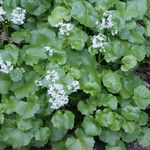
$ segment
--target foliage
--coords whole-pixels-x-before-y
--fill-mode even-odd
[[[29,149],[32,147],[41,147],[49,142],[53,150],[93,150],[96,137],[107,144],[106,150],[125,150],[124,142],[130,142],[138,139],[141,144],[146,146],[150,145],[149,135],[150,131],[146,126],[148,119],[148,115],[144,111],[150,103],[150,91],[139,78],[134,74],[140,62],[150,55],[150,46],[149,42],[150,34],[150,7],[150,0],[132,0],[128,1],[118,0],[4,0],[0,5],[3,10],[0,14],[0,21],[1,33],[5,38],[0,41],[0,94],[1,98],[0,105],[0,150],[12,145],[13,149]],[[18,7],[22,8],[20,18],[13,18],[12,11]],[[19,24],[14,23],[19,19]]]

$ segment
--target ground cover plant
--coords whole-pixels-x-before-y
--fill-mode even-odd
[[[97,138],[106,143],[106,150],[125,150],[125,143],[138,140],[141,145],[150,146],[150,130],[147,126],[148,118],[148,114],[144,111],[150,103],[150,92],[143,81],[135,75],[135,71],[138,67],[140,62],[150,55],[150,0],[0,0],[0,31],[1,35],[0,48],[0,94],[1,98],[0,105],[0,150],[2,150],[11,145],[13,149],[28,150],[32,147],[41,147],[48,143],[52,150],[92,150],[94,146],[95,140]]]

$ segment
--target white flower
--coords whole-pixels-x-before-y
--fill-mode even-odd
[[[9,72],[13,70],[13,66],[12,66],[10,61],[4,61],[1,56],[0,54],[0,72],[7,73],[5,74],[11,73]]]
[[[38,80],[35,80],[35,85],[38,86],[42,86],[42,82]]]
[[[59,32],[62,36],[63,35],[69,36],[70,35],[70,31],[73,29],[73,25],[70,23],[58,23],[58,24],[54,26],[56,27],[61,27],[59,28]]]
[[[63,106],[67,104],[69,100],[67,95],[65,91],[64,90],[63,85],[62,85],[58,83],[54,83],[50,85],[48,91],[48,95],[50,96],[49,101],[51,104],[51,108],[54,109],[58,109]]]
[[[11,14],[11,21],[15,24],[20,25],[24,23],[25,18],[26,10],[19,7],[18,7],[14,9]]]
[[[3,21],[4,21],[4,17],[2,15],[6,14],[6,13],[2,7],[0,7],[0,22]]]
[[[72,90],[72,92],[76,92],[79,88],[80,90],[80,86],[79,81],[76,80],[74,81],[69,85],[67,86],[68,90]]]
[[[53,49],[49,46],[45,46],[44,48],[46,52],[47,52],[50,57],[54,54],[54,49]]]
[[[103,14],[102,20],[100,22],[98,21],[97,20],[95,24],[98,26],[100,30],[105,29],[111,29],[114,25],[113,20],[113,16],[111,11],[107,11],[107,9]]]
[[[3,4],[3,0],[0,0],[0,4]]]
[[[116,28],[115,28],[111,30],[111,33],[113,36],[117,34],[118,33],[118,29]]]
[[[59,80],[59,74],[54,70],[50,71],[49,69],[47,72],[47,75],[45,77],[46,80],[50,80],[52,82],[57,82],[55,81]]]
[[[0,16],[1,16],[5,14],[6,14],[6,13],[2,7],[0,7]]]
[[[103,52],[104,50],[104,49],[107,44],[106,40],[106,36],[102,34],[97,34],[99,35],[94,35],[92,39],[92,47],[95,48],[100,48]]]
[[[49,98],[49,102],[52,104],[51,107],[53,109],[60,109],[58,108],[62,107],[67,104],[69,100],[68,97],[69,96],[63,95],[64,96],[60,95],[57,99],[53,98]]]

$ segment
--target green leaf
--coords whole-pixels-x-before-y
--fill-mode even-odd
[[[145,58],[146,52],[145,48],[143,46],[137,45],[133,45],[130,49],[126,49],[124,53],[124,55],[127,55],[125,56],[129,55],[133,55],[135,57],[137,61],[141,61]]]
[[[10,89],[11,85],[11,81],[9,79],[6,75],[0,73],[0,93],[3,94],[7,94],[9,89]]]
[[[26,54],[25,58],[24,62],[25,61],[27,65],[29,65],[34,66],[32,65],[36,64],[41,60],[43,60],[47,58],[47,56],[44,50],[44,47],[38,46],[27,46],[24,48],[26,52],[24,53]]]
[[[0,114],[0,125],[4,123],[4,115],[2,114]]]
[[[24,132],[18,129],[13,126],[8,125],[6,124],[5,126],[5,123],[2,127],[2,134],[5,142],[7,142],[10,146],[11,144],[14,149],[16,148],[20,148],[28,145],[33,137],[33,133],[31,131],[27,132]]]
[[[50,16],[48,18],[49,23],[53,26],[57,25],[59,23],[64,21],[62,20],[68,21],[72,18],[71,17],[69,13],[70,13],[69,10],[62,6],[58,6],[56,7],[55,7],[53,11],[52,11]]]
[[[146,18],[144,18],[144,22],[146,25],[146,27],[145,34],[150,37],[150,20]]]
[[[98,8],[104,9],[108,9],[114,6],[118,1],[119,0],[106,0],[108,1],[104,0],[100,0],[98,1],[97,2]]]
[[[41,0],[43,1],[37,0],[25,0],[27,1],[21,0],[21,6],[27,10],[27,12],[31,13],[31,14],[39,16],[40,15],[46,11],[50,6],[50,0]]]
[[[51,125],[50,128],[51,132],[50,139],[52,141],[58,141],[62,140],[65,135],[67,134],[67,130],[63,128],[56,128],[52,126],[54,125]]]
[[[140,118],[138,122],[138,123],[140,126],[144,126],[147,125],[148,119],[148,114],[146,112],[142,111],[141,110]]]
[[[113,110],[115,110],[117,107],[118,102],[116,97],[111,94],[101,94],[99,98],[99,101],[101,101],[101,104],[104,106],[108,107]]]
[[[21,117],[17,119],[17,125],[19,130],[26,131],[30,130],[33,126],[33,121],[30,119],[22,119]]]
[[[17,106],[18,101],[15,97],[11,96],[10,98],[2,98],[2,103],[4,108],[4,112],[9,115],[9,114],[13,114],[11,113],[15,112],[16,104]]]
[[[65,0],[65,1],[67,5],[69,4],[71,8],[71,13],[72,17],[76,19],[79,23],[91,28],[96,26],[95,25],[95,24],[98,19],[98,15],[97,12],[96,12],[91,4],[85,1],[74,0],[69,2],[67,1],[69,0]]]
[[[71,48],[76,50],[79,51],[83,50],[83,49],[85,45],[86,40],[87,42],[88,37],[86,33],[79,28],[75,27],[74,27],[72,32],[71,33],[71,34],[68,39],[68,42],[71,46]]]
[[[121,84],[119,75],[116,73],[107,73],[103,76],[102,80],[104,85],[107,89],[109,91],[113,93],[118,93],[121,89]]]
[[[149,137],[150,133],[150,129],[145,127],[146,128],[142,128],[142,132],[141,135],[138,139],[139,143],[145,146],[146,147],[150,146],[150,138]]]
[[[129,56],[124,56],[123,60],[122,58],[122,62],[123,64],[121,66],[121,70],[124,71],[128,71],[128,70],[133,68],[137,65],[137,61],[135,57],[132,55],[127,55]]]
[[[136,127],[136,126],[135,122],[125,121],[127,120],[125,120],[122,125],[123,130],[127,133],[131,134],[135,131]]]
[[[35,113],[37,113],[38,112],[40,108],[38,103],[32,102],[28,102],[20,101],[17,103],[16,110],[15,108],[16,113],[17,113],[25,119],[28,118],[34,117]]]
[[[132,1],[128,1],[127,4],[126,10],[124,12],[124,16],[123,16],[125,20],[132,20],[130,19],[135,18],[141,20],[145,14],[147,9],[147,1],[145,0],[141,1],[133,0]]]
[[[23,41],[24,41],[29,38],[29,31],[27,30],[20,30],[22,31],[18,31],[14,32],[11,36],[12,36],[12,39],[14,42],[19,44],[20,43]]]
[[[4,60],[7,60],[11,62],[12,64],[16,64],[18,60],[19,55],[19,51],[18,47],[12,44],[9,44],[5,46],[5,51],[3,51],[2,56]]]
[[[77,106],[79,111],[84,115],[88,115],[94,113],[92,112],[96,110],[96,106],[91,103],[92,102],[88,101],[83,102],[85,101],[81,101],[77,104],[79,105]]]
[[[139,108],[137,107],[131,106],[127,106],[123,108],[122,109],[122,115],[127,119],[131,121],[136,121],[137,122],[140,118],[141,112]]]
[[[56,112],[53,116],[51,121],[52,121],[54,127],[59,128],[63,128],[69,130],[67,129],[72,129],[74,125],[74,119],[75,117],[73,113],[69,111],[62,111],[60,110]]]
[[[101,140],[106,143],[111,144],[109,145],[114,145],[120,140],[121,134],[120,132],[112,131],[108,129],[104,128],[103,128],[101,133],[99,137],[100,139]]]
[[[106,145],[106,150],[126,150],[125,144],[121,141],[120,141],[115,145]]]
[[[91,137],[83,137],[77,138],[73,137],[69,137],[66,142],[66,149],[69,150],[78,150],[76,149],[81,150],[86,150],[84,149],[88,150],[92,150],[94,145],[94,139]]]
[[[141,129],[138,125],[136,129],[133,133],[129,134],[130,133],[124,133],[123,131],[122,136],[122,140],[127,143],[129,143],[135,141],[137,139],[138,139],[139,136],[141,132]]]
[[[101,132],[101,128],[98,124],[96,120],[91,116],[86,116],[88,117],[85,117],[82,123],[82,127],[83,127],[87,136],[95,136],[100,134]]]
[[[134,97],[133,98],[136,104],[139,108],[144,109],[150,104],[150,93],[149,89],[144,86],[137,86],[139,87],[135,88],[134,93]]]
[[[32,93],[34,93],[37,89],[37,87],[35,85],[33,80],[31,80],[27,82],[20,82],[22,81],[16,82],[15,81],[13,88],[12,86],[12,90],[13,90],[16,97],[16,98],[20,99],[21,98],[27,97]]]
[[[65,142],[67,142],[65,140],[61,140],[57,142],[53,142],[51,143],[52,147],[52,150],[61,150],[59,149],[63,150],[66,150]]]
[[[41,29],[34,30],[30,32],[31,36],[29,40],[30,43],[36,47],[37,47],[37,42],[39,47],[43,46],[43,48],[48,45],[50,44],[51,46],[57,49],[61,49],[62,46],[61,41],[56,38],[56,36],[55,32],[47,28],[39,28]]]
[[[23,73],[26,71],[22,68],[18,68],[14,69],[12,72],[11,70],[10,77],[13,81],[18,81],[22,79],[23,77]]]
[[[104,109],[103,111],[99,110],[96,111],[96,117],[95,115],[97,122],[98,120],[99,125],[105,127],[107,127],[111,125],[115,119],[115,115],[112,111],[108,109]]]
[[[48,141],[48,139],[50,135],[50,133],[51,133],[49,128],[47,127],[44,127],[40,128],[37,132],[36,130],[35,136],[35,140],[38,141]]]

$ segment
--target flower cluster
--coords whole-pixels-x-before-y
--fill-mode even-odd
[[[6,73],[6,74],[10,73],[11,70],[13,70],[13,66],[12,66],[10,61],[4,61],[1,56],[0,54],[0,72]]]
[[[58,73],[54,70],[48,70],[46,75],[44,79],[48,84],[48,89],[47,93],[49,97],[49,101],[51,104],[51,108],[54,109],[58,109],[63,106],[67,104],[69,100],[68,97],[67,93],[66,93],[62,84],[58,83],[59,77]],[[42,82],[41,81],[37,81],[36,79],[35,84],[38,86],[43,86]]]
[[[51,57],[54,53],[54,48],[53,50],[50,46],[46,46],[45,45],[44,50],[49,54],[47,55]]]
[[[52,84],[53,83],[59,80],[59,76],[57,72],[54,70],[50,71],[49,69],[47,72],[47,75],[45,76],[45,80],[49,80]]]
[[[107,11],[107,9],[103,14],[102,20],[100,21],[96,21],[96,24],[100,30],[107,29],[111,30],[111,33],[113,36],[117,34],[118,32],[117,28],[114,26],[113,15],[111,11]]]
[[[50,79],[51,83],[48,88],[48,95],[50,96],[49,101],[52,104],[51,108],[53,109],[57,109],[67,104],[69,100],[67,95],[62,84],[57,83],[58,79],[59,81],[59,76],[57,72],[54,70],[50,71],[47,71],[47,75],[46,75],[45,79],[49,81]]]
[[[107,46],[106,37],[106,36],[102,34],[97,34],[99,35],[94,35],[92,39],[92,46],[94,49],[99,48],[100,50],[98,51],[105,52],[105,46]]]
[[[79,88],[80,90],[80,86],[79,81],[76,80],[74,81],[69,85],[67,86],[68,90],[70,90],[74,92],[76,92]]]
[[[2,15],[6,14],[6,13],[2,7],[0,7],[0,21],[3,21],[4,19]]]
[[[63,35],[69,36],[70,35],[70,31],[73,29],[73,25],[70,23],[59,23],[54,27],[61,27],[59,28],[59,32],[62,36]]]
[[[68,93],[69,93],[71,92],[66,93],[68,92],[64,89],[66,89],[62,84],[58,83],[58,82],[60,78],[58,73],[54,70],[48,70],[46,75],[43,80],[44,81],[40,81],[36,80],[35,82],[36,86],[43,86],[43,83],[46,82],[47,86],[46,85],[47,89],[48,87],[47,94],[49,98],[49,102],[51,103],[51,108],[54,109],[58,109],[63,106],[67,104],[69,102]],[[80,89],[79,81],[74,80],[71,84],[67,86],[68,90],[72,92],[76,92],[79,88]]]
[[[52,83],[54,84],[51,84],[48,90],[48,95],[50,96],[49,101],[52,105],[51,108],[53,109],[57,109],[67,104],[69,100],[68,97],[68,96],[64,90],[64,88],[61,84],[57,83]]]
[[[24,23],[25,18],[26,10],[19,7],[18,7],[14,9],[11,14],[11,21],[15,24],[20,25]]]

